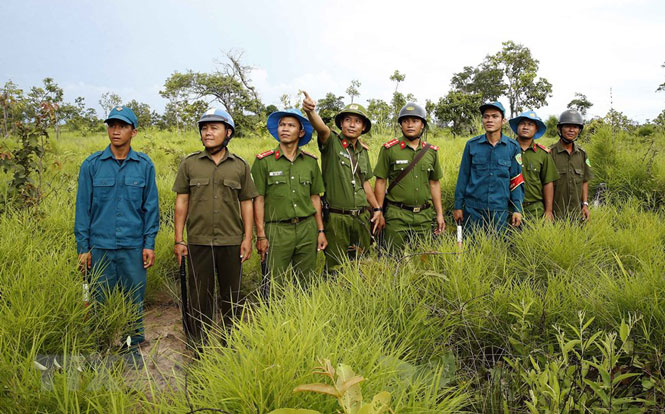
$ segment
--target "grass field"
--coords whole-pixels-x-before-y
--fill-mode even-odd
[[[412,247],[399,259],[378,258],[375,253],[360,262],[347,264],[335,278],[317,280],[306,292],[290,284],[274,291],[269,307],[253,295],[261,276],[256,253],[244,268],[243,290],[249,297],[225,348],[214,340],[200,361],[187,362],[166,385],[155,380],[156,372],[146,369],[136,373],[115,362],[126,323],[134,313],[117,294],[106,304],[83,307],[73,231],[76,180],[81,160],[108,144],[104,135],[83,138],[68,134],[48,144],[43,201],[35,209],[6,209],[0,216],[0,412],[185,413],[208,407],[230,413],[264,413],[286,407],[317,410],[325,414],[343,410],[334,397],[313,393],[293,393],[296,386],[325,380],[311,372],[326,358],[335,367],[344,363],[366,379],[360,385],[366,403],[382,390],[390,393],[392,410],[397,413],[617,413],[662,412],[665,405],[665,210],[665,134],[640,137],[601,128],[583,139],[595,172],[590,194],[603,182],[608,186],[604,203],[593,207],[589,223],[531,223],[506,238],[482,236],[466,241],[459,255],[451,225],[445,235]],[[162,223],[156,246],[156,265],[148,271],[147,307],[177,298],[172,220],[175,195],[171,189],[181,157],[201,148],[195,132],[189,135],[141,130],[132,147],[149,155],[156,165]],[[447,224],[452,223],[451,210],[458,165],[466,139],[439,134],[428,139],[437,146],[444,173],[442,195]],[[231,140],[230,149],[252,163],[254,155],[277,145],[273,138],[268,136]],[[373,163],[388,136],[367,138]],[[8,177],[0,174],[0,197],[7,193]]]

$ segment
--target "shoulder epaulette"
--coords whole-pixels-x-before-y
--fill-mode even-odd
[[[370,147],[368,145],[361,141],[358,141],[363,148],[368,151],[370,150]]]
[[[386,148],[390,148],[400,142],[399,141],[397,138],[395,138],[385,143],[384,146]]]
[[[193,156],[197,155],[201,153],[201,151],[196,151],[198,152],[194,152],[186,156],[185,157],[185,158],[189,158]]]
[[[232,156],[237,159],[246,164],[249,165],[249,164],[245,159],[241,157],[236,154],[230,154],[230,156]]]
[[[311,153],[304,150],[301,150],[302,153],[315,159],[317,159],[319,158],[315,155]]]
[[[429,148],[430,148],[435,151],[438,151],[439,147],[431,144],[429,144]],[[423,142],[422,145],[423,149],[427,143]]]
[[[548,153],[552,152],[551,151],[550,149],[543,145],[538,143],[535,144],[541,149],[547,152]]]
[[[86,161],[90,161],[100,156],[103,152],[104,151],[97,151],[87,157],[86,160]]]
[[[146,154],[142,152],[137,152],[137,155],[141,158],[148,162],[152,163],[152,161],[150,157]]]
[[[263,158],[268,156],[274,154],[275,150],[273,149],[274,150],[269,150],[256,155],[256,158],[259,159],[263,159]]]

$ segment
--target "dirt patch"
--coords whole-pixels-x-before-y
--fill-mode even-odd
[[[175,388],[177,384],[176,377],[184,377],[184,370],[190,359],[190,355],[186,348],[185,338],[182,326],[182,315],[179,306],[171,300],[150,305],[144,312],[144,321],[146,340],[140,347],[148,371],[155,383],[160,389],[169,388]]]

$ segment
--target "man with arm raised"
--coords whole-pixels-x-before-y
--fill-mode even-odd
[[[370,131],[371,123],[364,108],[357,104],[347,105],[335,118],[335,122],[341,133],[334,132],[326,125],[315,110],[317,103],[304,91],[303,109],[317,133],[317,138],[322,160],[322,173],[326,191],[326,198],[329,205],[329,218],[325,225],[328,246],[326,250],[326,268],[331,271],[342,262],[344,256],[350,253],[355,257],[367,251],[370,245],[371,236],[369,232],[376,233],[384,224],[381,208],[376,199],[369,181],[372,175],[367,146],[359,140],[360,136]]]

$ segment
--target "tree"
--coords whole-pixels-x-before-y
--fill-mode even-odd
[[[104,92],[101,96],[98,102],[104,112],[103,113],[103,117],[106,117],[114,107],[122,105],[122,100],[120,96],[114,93],[108,92]]]
[[[594,105],[587,99],[586,95],[575,92],[575,98],[568,103],[567,108],[575,110],[579,112],[584,116],[586,115],[588,109]]]
[[[94,108],[87,108],[85,104],[85,97],[77,97],[74,104],[64,104],[64,110],[66,113],[66,118],[67,120],[65,125],[71,130],[80,132],[84,136],[91,132],[97,130],[100,125],[100,121],[97,117],[97,114]]]
[[[286,93],[285,93],[280,96],[280,101],[281,105],[284,110],[288,109],[292,107],[291,101],[291,97]]]
[[[43,87],[32,87],[28,95],[30,105],[27,109],[29,118],[33,120],[39,118],[44,105],[48,105],[51,110],[51,116],[42,118],[41,122],[48,127],[55,127],[56,139],[59,139],[59,123],[63,117],[64,113],[62,108],[64,91],[55,82],[52,78],[48,77],[43,80]]]
[[[558,124],[558,118],[554,115],[550,115],[545,122],[546,128],[547,128],[546,132],[546,136],[549,137],[556,137],[558,134],[557,126]]]
[[[400,82],[403,82],[405,79],[405,74],[400,73],[398,70],[395,70],[393,74],[391,75],[389,79],[392,81],[396,82],[396,86],[395,91],[396,93]]]
[[[330,91],[326,96],[318,101],[317,106],[318,112],[324,122],[328,124],[333,120],[337,113],[339,113],[344,107],[343,96],[337,96]]]
[[[129,108],[134,112],[137,117],[139,127],[146,128],[153,125],[152,115],[150,106],[148,104],[139,102],[135,100],[131,100],[130,102],[123,105]]]
[[[385,134],[391,129],[391,108],[388,103],[380,99],[370,99],[368,102],[368,114],[372,122],[372,133]]]
[[[355,102],[354,101],[354,97],[359,96],[359,92],[358,89],[361,85],[361,83],[357,80],[352,80],[350,85],[346,90],[347,96],[348,94],[351,99],[351,103]]]
[[[547,104],[547,99],[552,93],[552,84],[544,78],[536,78],[539,66],[539,61],[533,58],[529,49],[521,44],[517,44],[512,41],[502,42],[503,49],[494,55],[485,57],[485,65],[502,70],[506,86],[505,94],[508,98],[511,117],[527,108],[537,109]]]
[[[187,108],[190,102],[196,100],[202,100],[210,102],[218,101],[234,119],[236,126],[236,135],[241,136],[262,127],[265,109],[259,98],[255,89],[250,83],[249,75],[252,68],[241,63],[242,53],[226,52],[226,62],[217,62],[222,66],[212,73],[202,73],[189,70],[184,73],[174,72],[166,81],[160,95],[168,99],[172,103],[171,108],[177,111]]]
[[[475,133],[475,127],[479,118],[479,107],[482,102],[480,94],[472,94],[457,90],[452,90],[444,97],[440,98],[436,105],[435,112],[436,117],[441,125],[450,127],[451,131],[454,135],[471,135]]]
[[[657,92],[665,91],[665,82],[660,85],[659,86],[656,91]],[[665,62],[664,64],[660,66],[664,68],[665,68]]]
[[[493,101],[497,100],[505,93],[506,85],[503,80],[503,72],[499,69],[490,65],[487,61],[477,67],[465,66],[462,72],[457,73],[453,75],[450,82],[452,90],[478,96],[480,102]]]
[[[0,91],[0,106],[2,109],[3,114],[2,118],[3,136],[7,137],[14,131],[15,123],[23,121],[22,116],[26,104],[22,89],[18,88],[19,87],[9,79],[4,85]]]

